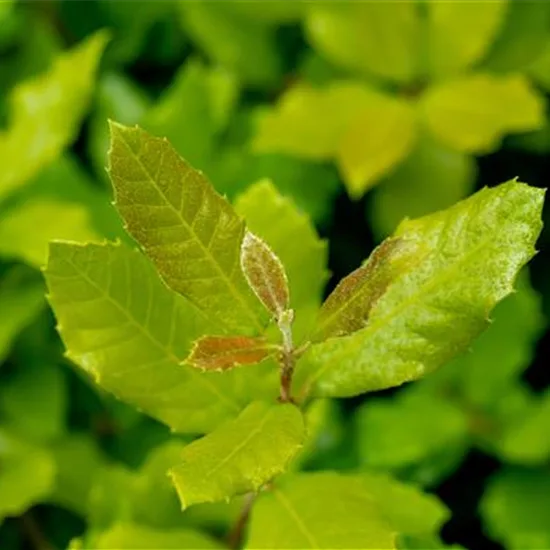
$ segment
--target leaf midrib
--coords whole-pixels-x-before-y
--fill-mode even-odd
[[[153,186],[164,200],[166,204],[177,216],[183,226],[187,228],[189,234],[193,236],[193,240],[198,243],[205,257],[209,259],[211,264],[220,275],[230,292],[244,308],[244,310],[252,321],[254,327],[258,332],[262,332],[263,326],[259,321],[257,316],[234,284],[233,280],[228,275],[221,267],[212,254],[209,248],[205,247],[201,240],[199,239],[191,226],[183,216],[180,210],[175,207],[168,199],[162,190],[158,186],[147,168],[138,155],[124,137],[122,132],[120,132],[121,139],[124,143]],[[165,146],[170,145],[166,142]]]
[[[107,291],[103,289],[70,259],[66,257],[66,261],[90,284],[95,288],[113,305],[127,318],[131,325],[135,327],[151,342],[162,351],[165,356],[177,365],[181,365],[183,360],[179,359],[174,353],[142,326],[140,322],[127,310],[122,307]],[[191,368],[186,371],[197,380],[221,401],[235,411],[240,411],[241,407],[234,401],[230,400],[205,378],[201,376]]]

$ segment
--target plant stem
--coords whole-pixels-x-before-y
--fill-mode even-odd
[[[254,501],[256,497],[256,493],[252,493],[245,494],[243,507],[235,525],[229,534],[228,539],[228,545],[231,550],[237,550],[242,540],[244,533]]]
[[[280,357],[281,376],[280,379],[280,401],[284,403],[293,402],[291,391],[292,378],[295,365],[295,359],[291,325],[292,325],[294,314],[293,310],[286,310],[280,317],[277,322],[279,328],[282,335],[282,349]]]
[[[21,524],[21,529],[24,535],[34,550],[55,550],[45,537],[35,519],[31,513],[27,512],[20,517],[19,520]]]

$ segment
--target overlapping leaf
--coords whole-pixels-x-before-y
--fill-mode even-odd
[[[352,335],[331,339],[311,347],[304,357],[297,374],[301,379],[304,391],[311,389],[319,395],[348,396],[393,386],[418,378],[434,370],[465,349],[487,326],[490,310],[511,291],[519,269],[533,256],[535,242],[541,230],[540,218],[544,192],[517,182],[509,182],[493,189],[484,189],[468,199],[448,209],[426,217],[401,223],[396,233],[397,237],[420,242],[427,252],[417,266],[404,272],[389,288],[371,312],[368,325]]]
[[[299,339],[308,330],[321,300],[323,288],[327,278],[326,266],[328,259],[327,244],[320,239],[308,218],[287,198],[281,195],[270,181],[264,180],[250,187],[236,200],[235,210],[246,219],[247,227],[267,242],[282,262],[288,275],[288,280],[290,291],[290,305],[296,312],[294,328],[295,335]]]
[[[129,128],[113,123],[111,127],[112,135],[112,147],[109,155],[111,176],[115,191],[117,209],[125,221],[127,229],[153,261],[161,276],[170,288],[185,296],[195,304],[209,317],[217,319],[219,324],[226,326],[236,333],[262,332],[265,317],[260,305],[247,285],[239,265],[240,248],[244,233],[244,224],[226,200],[219,195],[201,172],[195,170],[181,158],[167,141],[153,136],[138,128]]]
[[[292,404],[269,404],[262,402],[254,402],[245,409],[239,417],[221,426],[215,431],[201,439],[188,445],[181,455],[182,462],[171,469],[170,473],[172,480],[176,487],[183,507],[202,502],[214,502],[230,498],[235,495],[257,490],[264,484],[285,470],[288,463],[302,446],[305,436],[303,419],[300,411]]]
[[[77,245],[54,243],[51,247],[46,277],[50,292],[50,300],[59,323],[59,328],[70,357],[93,377],[101,386],[180,431],[200,432],[209,430],[228,417],[238,414],[244,402],[239,402],[239,394],[247,402],[245,384],[237,382],[238,373],[203,373],[180,364],[186,358],[195,339],[213,328],[195,307],[166,288],[149,262],[137,252],[120,245]]]
[[[245,548],[252,549],[271,549],[312,548],[321,549],[350,548],[395,549],[395,531],[380,513],[368,490],[359,479],[329,472],[298,474],[288,477],[279,483],[270,491],[260,495],[255,503],[251,514],[248,538]]]

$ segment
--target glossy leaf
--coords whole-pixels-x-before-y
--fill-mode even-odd
[[[248,538],[245,549],[289,549],[300,548],[335,549],[358,548],[395,549],[395,532],[380,513],[368,490],[358,479],[331,472],[290,475],[274,485],[273,489],[259,495],[253,507],[250,519]]]
[[[550,474],[542,470],[534,470],[506,468],[495,475],[491,480],[481,502],[481,514],[484,520],[485,527],[490,537],[504,544],[512,550],[523,550],[527,548],[547,548],[550,544]]]
[[[328,396],[349,396],[397,385],[423,376],[436,369],[465,349],[487,327],[490,312],[496,304],[511,292],[518,271],[535,253],[534,245],[541,229],[540,220],[544,191],[513,181],[491,189],[485,189],[448,209],[416,220],[404,221],[397,230],[395,237],[420,243],[425,250],[422,261],[411,269],[405,270],[373,308],[367,326],[349,336],[334,338],[312,346],[304,356],[297,375],[301,379],[304,392],[311,388],[317,394]]]
[[[375,190],[368,210],[368,219],[379,237],[383,238],[391,234],[402,219],[419,217],[450,206],[467,196],[471,191],[475,181],[477,169],[474,158],[468,155],[444,146],[423,135],[412,152]]]
[[[261,402],[254,402],[245,409],[238,418],[221,426],[215,431],[199,440],[188,445],[181,454],[182,462],[170,469],[170,476],[178,491],[183,508],[202,502],[214,502],[230,498],[235,495],[257,490],[275,476],[285,470],[289,462],[302,446],[305,437],[303,418],[298,408],[290,404],[269,404]]]
[[[34,267],[39,268],[45,265],[47,258],[48,243],[53,240],[60,239],[69,239],[84,242],[98,240],[97,234],[93,230],[88,210],[82,205],[60,202],[37,197],[7,211],[0,221],[0,256],[5,258],[21,260]],[[35,231],[29,231],[29,227],[41,228]]]
[[[431,2],[426,5],[428,12],[428,61],[430,73],[435,77],[455,74],[465,70],[481,58],[488,49],[503,23],[507,12],[508,0],[498,0],[490,2],[475,3],[465,2]],[[466,34],[463,29],[470,29]]]
[[[397,82],[410,82],[417,73],[417,47],[420,29],[418,13],[414,4],[408,2],[392,3],[347,1],[334,4],[323,2],[312,3],[307,12],[306,24],[306,33],[312,46],[334,63],[363,75],[375,76]]]
[[[479,73],[473,75],[435,85],[428,90],[421,100],[421,109],[427,125],[433,135],[447,145],[460,151],[472,153],[488,153],[497,148],[502,138],[509,133],[530,131],[541,127],[544,121],[544,100],[529,84],[522,75],[514,75],[497,77],[486,73]]]
[[[399,239],[388,239],[373,251],[366,263],[341,280],[323,304],[321,308],[312,340],[321,341],[331,337],[343,336],[354,332],[362,328],[367,324],[370,311],[375,305],[395,278],[421,260],[422,249],[417,243]]]
[[[280,194],[270,181],[264,180],[249,187],[235,202],[235,210],[245,218],[248,228],[267,242],[284,264],[290,289],[290,306],[295,310],[294,333],[298,339],[310,330],[312,320],[320,303],[325,282],[328,277],[326,266],[328,259],[327,243],[320,239],[308,218],[294,205],[290,199]]]
[[[44,306],[44,288],[38,278],[27,268],[23,266],[15,266],[5,273],[0,282],[0,309],[1,313],[0,320],[0,364],[4,361],[10,350],[12,342],[21,330],[26,327]]]
[[[244,235],[244,225],[227,201],[218,194],[201,172],[195,170],[181,158],[166,140],[154,137],[137,127],[131,128],[111,123],[112,148],[109,154],[110,174],[114,186],[116,207],[125,221],[127,230],[137,241],[152,260],[167,285],[193,302],[208,316],[238,333],[257,331],[263,330],[262,313],[238,266],[241,242]]]
[[[181,364],[187,356],[194,340],[212,327],[194,306],[166,288],[151,265],[137,252],[120,245],[80,245],[55,243],[50,246],[50,257],[45,275],[49,287],[51,303],[59,323],[58,327],[71,358],[104,388],[179,431],[197,432],[208,431],[227,418],[237,414],[248,399],[235,388],[244,388],[236,379],[240,374],[204,373]]]
[[[250,287],[267,310],[277,319],[288,309],[290,300],[287,276],[283,265],[280,260],[267,244],[263,240],[247,230],[244,236],[241,248],[240,262],[243,273]]]
[[[49,71],[16,87],[10,95],[11,112],[10,123],[6,132],[0,134],[0,156],[3,166],[0,178],[0,198],[5,197],[32,177],[43,167],[56,158],[69,143],[74,139],[81,120],[86,111],[93,87],[97,67],[102,52],[107,42],[107,34],[100,32],[59,57]]]
[[[142,525],[126,523],[118,523],[99,536],[94,546],[95,550],[145,550],[155,548],[166,550],[172,549],[176,550],[221,549],[225,547],[209,536],[194,530],[188,529],[161,530]]]
[[[272,354],[276,352],[276,348],[268,343],[264,338],[257,337],[225,336],[218,337],[214,336],[205,336],[198,339],[194,344],[190,354],[185,361],[190,366],[207,371],[224,371],[238,366],[255,364],[260,362]]]

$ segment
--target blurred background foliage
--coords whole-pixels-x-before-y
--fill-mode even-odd
[[[40,272],[50,238],[78,240],[126,238],[112,208],[105,166],[108,143],[107,118],[140,126],[169,138],[177,150],[232,199],[253,182],[266,177],[310,215],[330,246],[331,285],[361,262],[376,243],[392,232],[398,221],[446,207],[481,187],[516,177],[538,186],[546,185],[550,147],[548,96],[550,89],[550,2],[520,0],[371,2],[233,1],[0,1],[0,548],[63,548],[85,531],[105,533],[94,543],[106,549],[130,541],[177,547],[180,528],[199,525],[214,535],[223,534],[234,519],[240,504],[196,506],[182,514],[165,474],[186,440],[97,389],[64,357]],[[539,242],[540,253],[519,281],[518,291],[495,309],[493,324],[466,355],[419,383],[354,400],[322,402],[310,413],[319,432],[303,464],[304,468],[377,469],[437,492],[454,514],[442,529],[443,540],[470,548],[550,548],[550,409],[547,316],[550,312],[548,230]],[[208,548],[208,539],[187,543]]]

